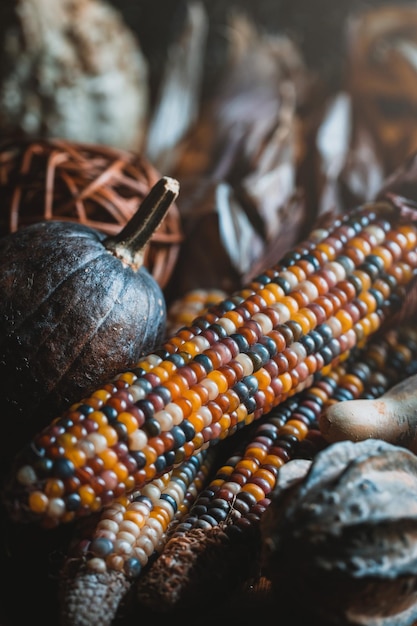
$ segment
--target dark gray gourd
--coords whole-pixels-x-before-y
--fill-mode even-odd
[[[178,194],[179,184],[175,179],[164,177],[152,188],[131,220],[117,236],[107,237],[94,229],[76,223],[53,221],[36,223],[0,239],[0,401],[3,435],[0,441],[0,452],[3,461],[68,404],[79,400],[118,373],[134,365],[141,354],[150,352],[164,336],[166,323],[166,307],[162,289],[143,264],[144,249]]]

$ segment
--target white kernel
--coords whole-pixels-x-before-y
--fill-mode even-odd
[[[145,360],[154,367],[160,365],[161,361],[162,363],[162,358],[159,356],[155,354],[150,354],[145,357]]]
[[[273,328],[273,324],[269,316],[266,315],[262,313],[257,313],[252,316],[252,319],[258,323],[261,327],[262,331],[262,334],[265,335],[269,333]]]
[[[21,467],[18,471],[16,477],[17,481],[21,484],[25,486],[29,486],[34,483],[38,480],[37,476],[34,470],[31,466],[27,465]]]
[[[60,498],[50,498],[47,508],[47,512],[48,516],[55,518],[60,518],[64,514],[66,509],[64,500]]]
[[[174,510],[172,506],[168,501],[164,499],[160,499],[158,503],[158,508],[165,510],[169,515],[171,518],[174,514]]]
[[[339,337],[341,334],[343,329],[342,324],[339,319],[334,316],[332,316],[325,322],[329,325],[332,330],[333,337]]]
[[[318,243],[322,241],[329,236],[329,232],[327,229],[321,228],[316,228],[311,232],[309,236],[309,240],[312,242]]]
[[[106,572],[107,569],[105,560],[97,557],[93,557],[95,558],[88,559],[86,564],[88,569],[95,572],[96,573],[102,573]]]
[[[148,561],[148,556],[142,547],[136,546],[133,551],[134,556],[138,559],[142,566],[146,565]]]
[[[138,385],[134,385],[134,384],[129,387],[129,392],[132,396],[132,397],[134,403],[140,400],[145,398],[146,394],[145,390],[141,387]]]
[[[237,328],[235,324],[230,319],[225,317],[221,317],[215,322],[224,329],[228,335],[235,333]]]
[[[208,407],[203,405],[197,409],[196,414],[202,417],[203,421],[204,427],[210,426],[212,422],[213,418],[212,414],[209,408]]]
[[[290,310],[286,305],[280,302],[276,302],[271,305],[271,309],[272,307],[278,314],[280,323],[284,323],[289,320],[291,315]]]
[[[311,281],[307,280],[299,283],[298,289],[307,296],[309,302],[313,302],[319,295],[319,292],[316,286]]]
[[[92,458],[94,457],[96,452],[94,443],[90,440],[84,439],[80,439],[75,446],[75,448],[80,450],[84,453],[87,458]]]
[[[287,280],[290,285],[291,290],[293,290],[297,288],[298,283],[298,279],[296,275],[293,272],[289,271],[283,271],[281,272],[280,273],[280,278]]]
[[[192,344],[196,346],[198,348],[198,352],[200,353],[209,348],[210,348],[210,343],[206,337],[202,336],[195,336],[190,340]]]
[[[128,438],[129,442],[129,446],[130,450],[135,451],[141,450],[147,445],[148,439],[147,435],[142,429],[137,429],[131,433]]]
[[[344,280],[345,280],[346,276],[346,272],[345,268],[341,264],[336,261],[333,261],[326,264],[326,269],[328,269],[334,273],[336,277],[337,282]]]
[[[120,525],[119,530],[120,528],[120,531],[129,533],[135,537],[139,535],[140,530],[137,524],[130,520],[124,520]]]
[[[254,366],[252,361],[248,355],[244,353],[240,353],[235,357],[235,361],[237,361],[242,365],[244,372],[244,376],[247,376],[252,374],[253,372]]]
[[[137,547],[139,547],[143,549],[145,553],[148,557],[152,555],[154,551],[155,547],[153,542],[147,537],[141,535],[138,539],[137,543]]]
[[[97,527],[98,530],[105,530],[110,532],[117,533],[119,529],[119,525],[113,520],[108,518],[103,518],[99,520]],[[104,512],[103,515],[106,515],[106,512]]]
[[[91,442],[94,446],[95,452],[97,454],[107,449],[108,446],[106,437],[105,436],[98,433],[90,433],[86,436],[86,440]]]
[[[141,489],[143,495],[149,497],[154,504],[157,500],[159,500],[161,494],[161,490],[154,485],[156,484],[152,484],[150,483],[146,485],[145,485],[142,490]]]
[[[96,538],[105,538],[113,542],[115,541],[117,536],[116,533],[118,531],[114,532],[109,530],[99,528],[95,531],[94,536]]]
[[[226,482],[223,484],[223,488],[228,490],[235,494],[236,494],[240,491],[241,487],[237,482]]]
[[[217,384],[212,380],[208,378],[205,378],[199,383],[206,388],[208,392],[208,396],[209,400],[213,400],[216,399],[219,394],[219,390]]]
[[[125,542],[129,544],[133,545],[136,539],[135,535],[129,532],[122,530],[117,534],[116,542],[121,541]]]
[[[364,232],[368,232],[369,233],[375,237],[377,241],[378,246],[379,245],[384,242],[386,235],[384,230],[380,227],[374,224],[370,224],[364,228]]]
[[[147,527],[151,528],[156,532],[159,537],[163,534],[163,528],[160,521],[154,517],[150,517],[148,521],[147,522]]]
[[[160,533],[158,533],[156,529],[153,528],[148,525],[145,529],[144,527],[143,535],[149,539],[155,547],[155,544],[159,541],[160,537]]]
[[[130,556],[132,553],[132,544],[126,541],[122,540],[116,540],[114,544],[114,550],[116,554],[126,556]]]
[[[183,412],[179,405],[175,403],[171,402],[166,405],[165,410],[170,413],[173,419],[174,426],[175,425],[180,425],[184,418]]]
[[[171,430],[174,424],[174,421],[172,416],[171,413],[165,410],[161,410],[157,412],[156,412],[154,416],[154,418],[159,424],[161,428],[161,430],[165,432]]]
[[[302,362],[306,359],[307,355],[307,352],[305,347],[299,342],[293,342],[291,345],[291,350],[292,350],[297,354],[298,362]]]
[[[123,521],[123,512],[119,511],[112,509],[114,510],[110,510],[106,511],[106,518],[112,520],[118,525]]]

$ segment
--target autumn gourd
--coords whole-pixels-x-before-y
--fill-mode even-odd
[[[152,188],[133,217],[118,235],[108,237],[95,229],[77,223],[54,221],[35,223],[0,239],[0,337],[1,417],[3,431],[0,446],[3,461],[48,419],[52,418],[70,402],[87,394],[122,368],[133,366],[141,354],[149,352],[164,336],[166,322],[166,305],[161,287],[143,264],[143,255],[151,236],[160,225],[168,209],[177,196],[179,187],[177,180],[165,176]]]

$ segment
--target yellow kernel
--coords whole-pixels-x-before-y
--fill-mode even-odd
[[[157,507],[151,511],[150,516],[151,518],[156,519],[159,523],[163,530],[163,532],[165,531],[172,518],[166,510],[160,507]]]
[[[89,485],[85,484],[79,487],[78,491],[81,501],[82,505],[90,507],[94,502],[96,495],[93,488]]]
[[[288,422],[280,428],[280,435],[293,435],[299,439],[300,439],[300,429],[299,429],[297,424],[293,424],[295,420],[291,420],[292,424]]]
[[[76,448],[72,448],[66,451],[66,457],[73,463],[75,467],[81,467],[85,465],[87,458],[87,456],[83,449],[78,447]]]
[[[264,299],[268,306],[272,304],[277,300],[271,290],[266,289],[268,288],[264,288],[259,290],[259,296],[260,296]]]
[[[362,289],[364,290],[368,290],[371,286],[371,279],[369,275],[364,271],[359,269],[355,269],[352,273],[352,275],[356,276],[360,281],[362,285]]]
[[[341,324],[341,331],[342,333],[346,333],[353,325],[353,323],[351,315],[346,311],[342,309],[341,309],[335,313],[335,317],[338,319]],[[362,293],[366,293],[368,292],[364,292]]]
[[[203,418],[199,413],[193,412],[187,419],[194,428],[195,432],[198,433],[202,431],[205,426],[205,422]]]
[[[130,492],[135,488],[136,484],[134,477],[132,475],[128,475],[124,482],[126,487],[127,492],[131,493]]]
[[[88,415],[89,419],[97,423],[99,427],[104,426],[108,424],[108,420],[106,416],[103,412],[96,410],[92,412]]]
[[[238,422],[245,421],[248,415],[248,411],[245,405],[244,404],[240,404],[236,409],[237,419]]]
[[[172,375],[177,369],[177,366],[171,361],[169,361],[163,360],[159,367],[163,368],[168,374],[168,376]]]
[[[312,328],[309,320],[308,317],[301,312],[301,311],[305,309],[301,309],[299,313],[295,313],[292,317],[292,321],[296,322],[297,323],[301,326],[303,334],[307,334]]]
[[[76,436],[72,434],[67,432],[62,434],[57,437],[57,444],[67,449],[74,446],[77,442],[77,440]]]
[[[229,429],[231,424],[231,419],[229,414],[223,414],[223,415],[218,421],[221,427],[222,432],[224,433],[228,432]]]
[[[128,470],[125,464],[121,462],[117,462],[113,467],[112,469],[115,473],[120,483],[121,482],[125,482],[128,476],[129,475]]]
[[[103,460],[104,465],[104,469],[112,469],[115,464],[118,460],[118,455],[113,449],[107,448],[98,453],[97,456]]]
[[[265,368],[261,368],[256,372],[254,374],[255,377],[258,381],[259,389],[264,390],[270,385],[271,381],[271,377],[267,370]]]
[[[294,274],[295,274],[298,283],[299,283],[305,280],[307,276],[306,272],[301,267],[297,265],[293,265],[288,268],[288,271]]]
[[[44,491],[45,495],[49,498],[61,497],[64,494],[65,490],[64,484],[61,480],[52,478],[47,480],[45,484]]]
[[[263,490],[257,485],[253,483],[246,483],[246,484],[242,486],[242,491],[248,492],[249,493],[254,496],[257,502],[262,499],[265,498],[265,494]]]
[[[259,468],[259,463],[253,458],[245,458],[236,463],[236,469],[243,469],[250,472],[252,474],[254,474]]]
[[[161,382],[165,382],[169,377],[169,373],[165,367],[161,364],[153,368],[152,373],[154,374],[160,378]]]
[[[121,380],[128,383],[129,385],[133,384],[137,377],[133,372],[127,371],[128,372],[124,372],[117,377],[118,380]]]
[[[417,237],[416,233],[415,228],[411,226],[403,225],[398,228],[398,231],[404,235],[407,239],[407,250],[411,250],[415,248],[416,246]]]
[[[229,387],[227,379],[225,375],[221,372],[217,370],[213,370],[213,371],[208,373],[208,378],[214,381],[218,389],[219,394],[220,393],[225,393],[228,389]]]
[[[124,519],[132,522],[140,529],[143,527],[146,521],[149,516],[149,514],[145,515],[139,511],[131,509],[129,509],[125,512],[124,517]]]
[[[272,282],[265,285],[265,290],[267,290],[272,293],[274,297],[274,301],[277,302],[277,301],[285,296],[285,293],[283,289],[277,284],[273,282]]]
[[[101,389],[98,390],[92,393],[92,397],[98,398],[98,399],[103,401],[104,402],[108,400],[111,396],[111,393],[105,390]]]
[[[344,382],[346,382],[352,385],[357,389],[359,393],[363,392],[364,388],[363,382],[362,382],[360,378],[353,374],[345,374],[343,378]]]
[[[293,385],[292,377],[291,376],[290,372],[284,372],[284,373],[278,376],[277,378],[281,381],[282,385],[282,393],[288,393],[291,389]]]
[[[135,416],[128,412],[123,412],[118,415],[118,421],[124,424],[126,428],[129,435],[136,431],[138,427],[138,422]],[[117,432],[112,429],[116,435],[116,439],[110,445],[114,445],[117,441]],[[103,433],[107,440],[107,433]],[[99,431],[102,432],[102,430]]]
[[[199,346],[197,344],[190,340],[191,341],[186,341],[181,347],[181,352],[183,352],[187,353],[193,357],[200,352]]]
[[[210,483],[210,487],[211,489],[216,490],[216,488],[220,488],[223,487],[225,481],[221,478],[214,478]]]
[[[272,455],[268,454],[264,459],[263,464],[266,465],[270,465],[278,468],[282,466],[285,462],[281,457],[274,455]]]
[[[290,314],[291,318],[298,311],[299,307],[298,303],[293,297],[289,296],[285,296],[281,301],[282,304],[287,307],[290,312]]]
[[[199,393],[193,389],[189,389],[191,390],[187,390],[183,393],[183,397],[191,402],[192,407],[193,411],[195,411],[199,409],[202,405],[202,401],[201,397]]]
[[[259,463],[259,464],[263,463],[265,458],[267,454],[266,450],[262,448],[254,446],[248,446],[245,453],[248,458],[255,458]]]
[[[391,252],[386,248],[382,246],[376,246],[373,251],[373,254],[378,255],[376,256],[380,257],[384,264],[384,269],[386,269],[390,267],[390,266],[393,262],[393,256]]]
[[[272,490],[274,488],[276,483],[276,479],[273,473],[270,471],[266,469],[260,468],[255,474],[255,476],[262,479],[266,481]]]

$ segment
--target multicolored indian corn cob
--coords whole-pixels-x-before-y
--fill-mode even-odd
[[[140,359],[136,367],[122,373],[87,397],[74,404],[33,439],[18,457],[3,491],[5,504],[13,520],[39,521],[43,527],[53,527],[97,511],[116,498],[137,489],[181,463],[197,452],[237,432],[312,383],[314,372],[326,372],[334,363],[346,358],[353,346],[360,345],[400,308],[417,269],[417,225],[411,221],[405,223],[398,208],[386,202],[365,205],[336,220],[330,229],[316,228],[306,240],[284,255],[280,263],[268,269],[247,285],[170,337],[160,348]]]
[[[259,522],[270,501],[269,497],[276,485],[282,465],[292,459],[312,459],[318,451],[328,445],[318,430],[317,421],[320,413],[333,403],[347,400],[378,397],[399,381],[417,372],[417,329],[409,327],[398,330],[391,330],[370,342],[362,349],[354,349],[349,359],[337,365],[326,375],[316,374],[314,384],[308,389],[287,400],[262,418],[261,422],[252,426],[243,441],[239,441],[232,454],[216,472],[213,478],[201,492],[185,516],[170,525],[162,553],[137,581],[137,596],[139,603],[155,611],[162,612],[201,604],[207,596],[221,600],[240,585],[259,575],[260,538],[259,533]],[[174,570],[169,566],[175,562]]]
[[[167,529],[175,516],[185,515],[193,500],[205,485],[214,460],[214,447],[198,453],[174,469],[144,486],[140,491],[120,497],[104,508],[97,523],[91,531],[90,519],[80,520],[71,548],[63,566],[60,577],[60,622],[62,626],[89,625],[109,626],[115,617],[120,603],[144,568],[163,549]]]

